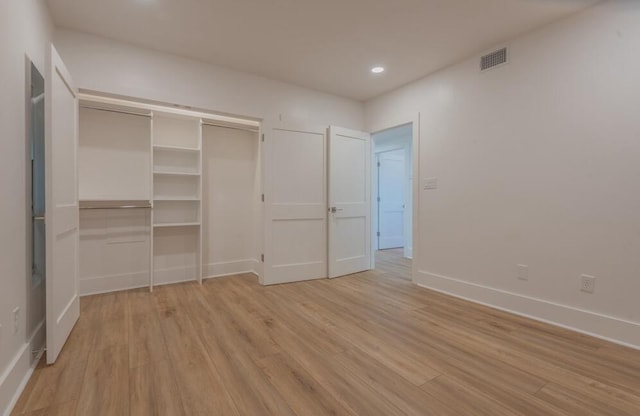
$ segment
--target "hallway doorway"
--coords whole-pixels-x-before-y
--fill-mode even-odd
[[[413,162],[413,123],[408,123],[372,134],[374,163],[373,176],[373,200],[374,204],[372,225],[374,250],[398,249],[389,253],[398,253],[407,258],[411,258],[413,253],[412,246]],[[383,253],[382,258],[388,257]]]

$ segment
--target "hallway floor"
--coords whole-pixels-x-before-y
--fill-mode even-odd
[[[395,249],[380,250],[376,251],[375,263],[376,271],[387,275],[401,278],[407,280],[411,280],[411,276],[412,260],[404,257],[404,248],[397,248]]]

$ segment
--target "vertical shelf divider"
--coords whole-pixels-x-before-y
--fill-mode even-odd
[[[149,246],[149,291],[153,293],[154,283],[154,173],[153,175],[154,167],[154,113],[151,111],[150,128],[151,135],[150,138],[150,188],[151,202],[150,200],[151,208],[149,218],[150,219],[149,228],[150,241]]]
[[[198,170],[200,174],[200,178],[198,187],[199,201],[198,215],[200,224],[198,234],[198,244],[197,267],[198,284],[202,285],[203,277],[203,182],[204,178],[203,171],[203,120],[199,119],[198,140],[198,146],[199,150],[198,163]]]
[[[151,175],[151,182],[153,197],[153,212],[151,226],[151,286],[194,280],[201,284],[203,272],[202,261],[202,144],[202,120],[195,116],[179,116],[161,112],[152,113],[152,133],[151,150],[152,154]],[[176,233],[188,235],[194,250],[189,253],[194,262],[188,261],[177,266],[166,264],[166,244],[176,244],[164,239],[168,235],[175,237]],[[160,249],[163,254],[155,253]]]

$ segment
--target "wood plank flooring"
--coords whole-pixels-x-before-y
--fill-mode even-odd
[[[377,272],[390,275],[391,276],[402,278],[406,280],[411,280],[411,270],[412,264],[411,260],[404,257],[404,248],[399,248],[395,249],[379,250],[376,253],[376,262],[375,266]]]
[[[159,287],[151,294],[142,289],[88,297],[81,301],[82,315],[56,365],[38,367],[12,414],[41,415],[300,415],[409,415],[414,416],[445,415],[581,415],[640,415],[640,352],[572,332],[460,300],[414,286],[406,279],[409,268],[392,265],[405,261],[383,252],[382,269],[341,278],[268,287],[261,287],[253,274],[205,281],[203,287],[193,283]]]

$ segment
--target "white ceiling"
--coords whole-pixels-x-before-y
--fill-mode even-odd
[[[57,26],[99,35],[149,48],[172,53],[359,100],[365,100],[420,78],[436,70],[483,51],[515,36],[576,12],[598,0],[179,0],[46,0]],[[383,75],[373,76],[368,70],[375,65],[383,65],[388,69]]]

